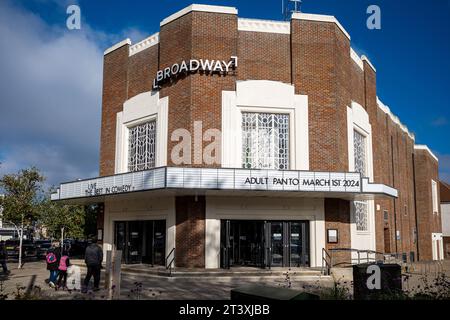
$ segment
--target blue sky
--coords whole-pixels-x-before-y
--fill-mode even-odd
[[[192,3],[192,1],[170,0],[151,1],[67,0],[0,0],[0,7],[0,93],[2,97],[0,125],[0,174],[30,165],[38,165],[48,177],[49,184],[97,175],[100,125],[102,52],[111,45],[127,37],[136,42],[157,31],[162,19]],[[302,12],[334,15],[351,35],[353,48],[360,54],[366,54],[377,69],[378,95],[416,136],[416,143],[428,145],[440,158],[441,177],[450,182],[450,105],[448,97],[450,89],[450,0],[413,1],[399,0],[370,1],[362,0],[303,0]],[[236,1],[198,0],[194,3],[234,6],[238,8],[240,17],[282,20],[281,0],[261,1],[246,0]],[[82,28],[79,32],[65,29],[66,9],[69,4],[79,4],[82,16]],[[366,29],[366,9],[371,3],[381,7],[382,30]]]

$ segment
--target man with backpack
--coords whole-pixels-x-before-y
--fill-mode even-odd
[[[5,243],[2,239],[2,241],[0,241],[0,264],[2,265],[3,273],[5,274],[9,274],[9,270],[8,270],[6,262],[7,260],[7,252]]]
[[[86,249],[85,254],[85,261],[87,268],[87,274],[84,280],[85,291],[87,290],[90,280],[93,275],[94,278],[94,291],[98,291],[99,289],[100,278],[101,266],[103,259],[103,251],[101,247],[96,243],[96,239],[91,239]]]
[[[56,287],[55,283],[58,275],[58,271],[61,254],[61,250],[58,242],[54,242],[51,247],[48,251],[46,257],[47,269],[50,273],[48,285],[49,283],[50,287],[54,288]]]

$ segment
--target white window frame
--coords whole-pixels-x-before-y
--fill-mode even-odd
[[[432,179],[431,182],[432,201],[433,213],[434,214],[438,214],[439,212],[438,193],[437,187],[437,183],[436,181]]]
[[[364,107],[357,103],[352,101],[350,106],[347,107],[347,122],[348,144],[348,157],[349,171],[355,172],[354,137],[354,132],[356,131],[360,134],[365,137],[366,165],[366,176],[370,182],[374,182],[373,177],[373,160],[372,137],[372,127],[371,127],[368,114]],[[367,231],[363,231],[357,230],[356,221],[356,213],[354,203],[351,207],[351,216],[352,220],[351,233],[351,244],[353,248],[370,248],[374,250],[376,249],[375,227],[375,200],[367,200]]]
[[[115,162],[115,174],[119,174],[128,172],[128,152],[129,128],[151,120],[156,119],[156,152],[155,167],[162,167],[167,165],[168,127],[168,115],[169,97],[159,98],[159,93],[151,92],[144,92],[126,101],[123,106],[123,111],[117,113],[116,120],[116,139]]]
[[[309,170],[309,136],[308,113],[308,97],[304,95],[296,95],[294,86],[280,82],[265,80],[247,80],[236,82],[236,91],[222,91],[222,145],[221,162],[222,168],[242,168],[242,112],[269,113],[278,113],[289,114],[290,119],[289,124],[290,129],[289,136],[290,141],[289,146],[289,166],[290,170]]]

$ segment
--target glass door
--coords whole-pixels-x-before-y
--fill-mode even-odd
[[[143,236],[142,231],[142,222],[134,221],[132,222],[128,222],[128,256],[127,263],[132,264],[137,263],[141,263],[142,259]]]
[[[271,266],[276,267],[282,267],[284,258],[284,241],[283,222],[271,222]]]
[[[115,222],[115,244],[116,250],[121,250],[122,252],[122,260],[126,262],[126,241],[127,243],[126,228],[127,224],[128,223],[120,221],[122,222]]]
[[[164,265],[165,263],[165,235],[166,225],[165,220],[161,220],[157,221],[154,221],[153,224],[154,228],[153,229],[153,264],[158,265]]]

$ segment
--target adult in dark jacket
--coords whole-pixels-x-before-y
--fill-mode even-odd
[[[94,291],[99,290],[100,274],[101,270],[101,266],[103,259],[103,251],[101,247],[97,245],[95,240],[91,240],[88,245],[85,252],[85,261],[87,268],[87,274],[84,280],[85,289],[87,289],[92,275],[94,278]]]
[[[0,264],[2,265],[3,273],[8,275],[9,271],[7,268],[7,263],[6,265],[7,257],[7,252],[5,243],[2,239],[2,241],[0,241]]]
[[[48,268],[46,269],[50,271],[49,284],[51,287],[55,287],[55,283],[58,275],[58,270],[61,254],[61,249],[58,242],[56,242],[51,245],[53,246],[48,250],[46,257],[47,267]]]

